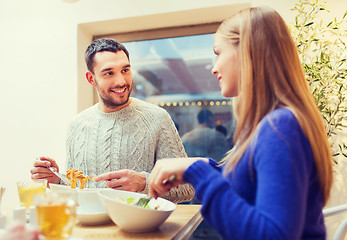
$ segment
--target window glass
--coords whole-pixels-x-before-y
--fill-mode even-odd
[[[232,138],[235,124],[232,113],[232,100],[223,97],[220,92],[219,83],[216,77],[211,74],[211,71],[215,57],[213,52],[214,34],[203,34],[199,35],[149,40],[127,42],[123,43],[130,53],[130,59],[132,67],[134,85],[133,87],[132,96],[157,105],[167,110],[174,121],[184,144],[186,151],[189,156],[208,156],[220,160],[227,150],[232,147]],[[200,124],[198,117],[200,115]]]

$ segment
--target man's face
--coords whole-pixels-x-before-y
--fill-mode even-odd
[[[119,109],[128,102],[130,93],[131,93],[133,81],[131,72],[130,63],[126,55],[123,51],[113,52],[105,51],[96,53],[94,57],[94,74],[87,72],[86,76],[88,80],[96,89],[98,93],[101,107],[104,112],[111,112],[115,111]]]

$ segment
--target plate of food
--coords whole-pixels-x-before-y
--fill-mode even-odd
[[[87,187],[90,191],[89,184],[89,180],[93,180],[94,179],[88,176],[83,176],[83,172],[72,168],[69,168],[64,176],[64,178],[70,183],[68,184],[57,184],[49,183],[50,190],[57,193],[61,194],[65,194],[67,196],[71,196],[72,199],[78,204],[77,190],[86,189]]]

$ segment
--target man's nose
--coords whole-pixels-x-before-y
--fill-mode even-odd
[[[121,74],[117,74],[115,77],[114,81],[117,85],[122,86],[126,85],[127,81],[126,83],[125,77]]]

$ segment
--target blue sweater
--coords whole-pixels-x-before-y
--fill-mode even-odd
[[[225,239],[268,239],[285,240],[308,239],[326,239],[326,233],[322,211],[323,205],[323,199],[310,145],[303,133],[294,115],[290,110],[282,108],[273,111],[260,122],[258,129],[250,145],[238,164],[234,172],[228,173],[226,177],[222,175],[223,169],[217,167],[214,161],[210,159],[210,164],[200,161],[195,162],[185,171],[183,176],[185,181],[193,184],[196,191],[196,196],[202,203],[202,215],[219,234]]]

